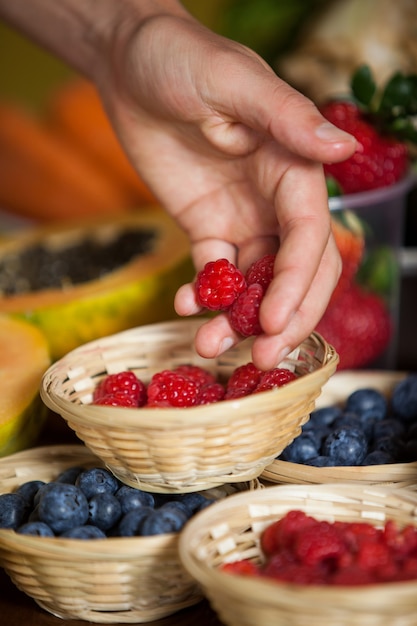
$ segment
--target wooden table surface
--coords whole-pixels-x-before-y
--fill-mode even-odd
[[[70,626],[91,626],[91,622],[80,620],[64,620],[54,616],[38,606],[35,601],[16,588],[6,573],[0,567],[0,623],[6,626],[58,626],[66,624]],[[171,616],[155,621],[149,622],[150,626],[204,626],[223,626],[207,601],[203,601],[194,606],[183,610]],[[63,420],[57,416],[51,415],[36,445],[51,445],[80,443],[72,431],[68,428]],[[117,626],[109,622],[107,626]]]

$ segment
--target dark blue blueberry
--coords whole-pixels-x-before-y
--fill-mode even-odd
[[[373,433],[373,440],[379,439],[385,437],[397,437],[402,438],[405,436],[406,430],[405,425],[398,419],[388,417],[380,421],[378,421],[374,424]]]
[[[79,475],[85,468],[78,466],[74,466],[64,470],[58,475],[54,481],[55,482],[65,483],[70,484],[75,484],[76,480]]]
[[[20,494],[14,493],[6,493],[1,495],[0,496],[0,528],[14,529],[15,530],[23,523],[26,517],[28,510],[27,502]]]
[[[349,412],[354,412],[360,416],[364,411],[372,410],[377,419],[383,419],[387,412],[387,401],[384,395],[376,389],[370,388],[363,388],[355,391],[348,396],[345,405],[345,410]]]
[[[39,488],[35,494],[34,495],[33,502],[33,506],[36,507],[39,503],[40,500],[44,493],[45,493],[54,487],[55,483],[56,482],[48,482],[50,483],[45,483],[41,486]]]
[[[105,531],[109,530],[118,522],[122,515],[122,508],[119,500],[113,494],[107,493],[100,493],[90,498],[88,505],[89,512],[88,519],[88,523]]]
[[[352,428],[360,431],[365,433],[362,422],[358,414],[351,412],[343,412],[341,416],[334,421],[332,430],[337,430],[342,428],[345,429]]]
[[[397,384],[393,392],[391,400],[391,405],[394,413],[407,423],[417,418],[417,374],[413,374],[408,376]]]
[[[302,434],[306,433],[313,438],[316,444],[317,449],[320,449],[323,441],[331,431],[331,428],[326,426],[317,425],[316,427],[311,427],[306,429],[303,425],[302,430]],[[306,426],[310,422],[307,422]]]
[[[213,500],[207,497],[200,493],[196,492],[192,492],[175,496],[175,500],[183,504],[187,509],[191,515],[205,507],[213,503]]]
[[[381,438],[374,440],[372,447],[373,450],[377,450],[386,452],[396,460],[396,462],[404,462],[406,459],[405,449],[405,445],[402,439],[395,437],[386,436]]]
[[[351,428],[346,429],[343,428],[333,431],[326,439],[323,445],[322,455],[328,456],[334,466],[353,466],[360,465],[368,452],[368,444],[366,436],[362,431]]]
[[[391,464],[395,463],[395,460],[388,452],[380,450],[373,450],[366,456],[362,463],[363,466],[372,465],[380,465]]]
[[[116,477],[109,471],[104,468],[100,468],[93,468],[82,471],[78,476],[75,483],[83,492],[88,499],[99,493],[108,493],[115,494],[119,487],[119,483]]]
[[[144,506],[133,510],[132,510],[124,515],[119,522],[117,526],[111,534],[117,536],[126,537],[139,536],[143,521],[155,510],[151,507]]]
[[[302,427],[305,428],[309,424],[311,424],[311,427],[322,426],[331,426],[335,420],[342,414],[342,409],[335,405],[333,406],[323,407],[312,412],[310,416],[310,420]]]
[[[152,511],[144,520],[141,526],[140,533],[143,536],[148,536],[179,532],[188,520],[187,514],[177,508],[173,508],[168,504]]]
[[[88,502],[86,496],[77,486],[63,483],[50,483],[51,487],[43,493],[39,501],[38,510],[39,520],[44,522],[50,526],[55,533],[60,534],[76,526],[80,526],[86,523],[88,518]]]
[[[155,505],[155,499],[153,494],[131,487],[127,485],[123,485],[116,491],[115,496],[120,502],[123,514],[124,514],[130,511],[144,506],[153,508]]]
[[[99,539],[106,538],[106,534],[102,530],[96,526],[90,525],[83,525],[74,527],[62,533],[60,536],[65,538],[80,539],[86,540],[95,539]]]
[[[51,528],[46,523],[38,521],[39,522],[28,522],[22,525],[17,529],[17,533],[19,534],[35,536],[46,537],[54,537],[55,535]]]
[[[33,506],[34,498],[39,489],[45,484],[44,481],[36,480],[31,480],[33,481],[28,481],[24,483],[17,488],[15,492],[19,494],[26,500],[27,504],[31,507]]]
[[[280,459],[290,462],[303,464],[308,459],[318,456],[319,452],[316,440],[312,434],[308,431],[301,434],[293,440],[293,442],[287,446],[280,456]]]
[[[159,510],[162,508],[165,510],[168,509],[177,510],[186,515],[187,519],[191,518],[193,514],[193,513],[189,507],[184,503],[180,501],[176,500],[171,500],[162,506]]]
[[[328,456],[320,455],[319,456],[309,459],[304,463],[307,465],[317,467],[326,467],[333,466],[333,464],[331,460]]]

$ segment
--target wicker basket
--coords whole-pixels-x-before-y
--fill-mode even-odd
[[[192,349],[195,332],[202,322],[194,319],[144,326],[93,342],[76,349],[52,366],[45,374],[41,391],[44,402],[54,411],[62,416],[85,444],[125,483],[155,492],[181,492],[201,490],[225,483],[246,481],[259,476],[263,470],[299,433],[302,425],[308,418],[323,385],[336,369],[338,358],[334,350],[318,334],[312,334],[283,364],[294,370],[300,377],[286,386],[240,399],[183,409],[173,408],[129,409],[90,405],[94,386],[107,374],[131,368],[146,383],[155,372],[189,362],[206,368],[225,380],[236,367],[251,360],[251,341],[247,340],[216,359],[206,360],[199,357]]]
[[[275,460],[266,467],[261,476],[261,480],[267,484],[315,484],[335,482],[345,482],[363,484],[395,484],[400,487],[404,487],[417,484],[417,462],[401,463],[384,465],[327,467],[321,468],[279,460]],[[343,405],[347,397],[354,391],[360,388],[370,387],[376,389],[389,398],[396,384],[407,375],[403,372],[377,371],[344,371],[336,374],[326,383],[321,394],[316,403],[316,408],[334,405]]]
[[[202,592],[195,580],[185,571],[179,559],[178,548],[178,534],[169,534],[151,537],[111,538],[90,541],[70,539],[37,537],[18,534],[11,530],[1,529],[0,534],[0,563],[17,587],[31,597],[45,610],[63,619],[79,619],[99,623],[141,623],[153,621],[195,604],[202,600]],[[0,493],[10,492],[25,481],[36,479],[50,481],[66,468],[73,466],[91,467],[100,466],[101,462],[83,445],[35,448],[0,459]],[[218,499],[245,489],[260,489],[259,480],[250,482],[223,486],[208,492],[213,499]]]
[[[253,493],[235,495],[210,507],[191,520],[181,535],[179,546],[181,560],[189,573],[198,581],[220,619],[226,626],[355,626],[415,626],[417,611],[417,581],[413,582],[348,587],[299,585],[249,577],[235,576],[221,572],[217,568],[224,562],[247,558],[260,561],[259,536],[267,525],[294,509],[302,510],[318,519],[371,522],[378,526],[386,519],[396,520],[400,525],[417,524],[417,494],[411,490],[390,487],[340,484],[331,485],[275,486]]]

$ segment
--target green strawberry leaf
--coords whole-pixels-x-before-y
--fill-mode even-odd
[[[377,89],[370,67],[366,65],[362,65],[354,73],[351,80],[351,90],[355,99],[359,104],[368,108],[370,106]]]
[[[338,196],[343,195],[343,192],[339,184],[335,178],[330,176],[326,176],[326,184],[328,196],[329,198]]]
[[[417,114],[417,75],[411,75],[407,76],[400,72],[396,72],[388,82],[383,91],[379,105],[378,112],[402,116]]]

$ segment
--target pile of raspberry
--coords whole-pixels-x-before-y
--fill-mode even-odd
[[[417,529],[410,525],[400,528],[391,520],[385,522],[384,527],[378,528],[367,522],[320,521],[298,510],[292,510],[283,517],[266,528],[261,536],[261,546],[265,559],[260,566],[247,559],[225,564],[221,568],[228,573],[259,577],[306,585],[336,585],[349,586],[415,580],[417,576]]]
[[[262,331],[259,319],[259,309],[265,293],[273,277],[273,271],[275,256],[270,253],[255,261],[244,274],[232,263],[224,258],[209,262],[205,266],[197,275],[195,283],[195,289],[197,301],[202,308],[211,311],[223,311],[227,313],[232,328],[244,337],[259,335]]]
[[[166,369],[154,374],[148,384],[139,379],[133,371],[126,370],[115,374],[109,374],[98,383],[93,394],[93,404],[100,405],[136,408],[143,407],[173,407],[182,408],[241,398],[248,395],[280,387],[296,379],[296,374],[286,368],[277,367],[266,371],[259,370],[253,363],[249,362],[236,368],[226,383],[221,382],[209,371],[199,366],[191,364],[180,365],[171,370]]]

